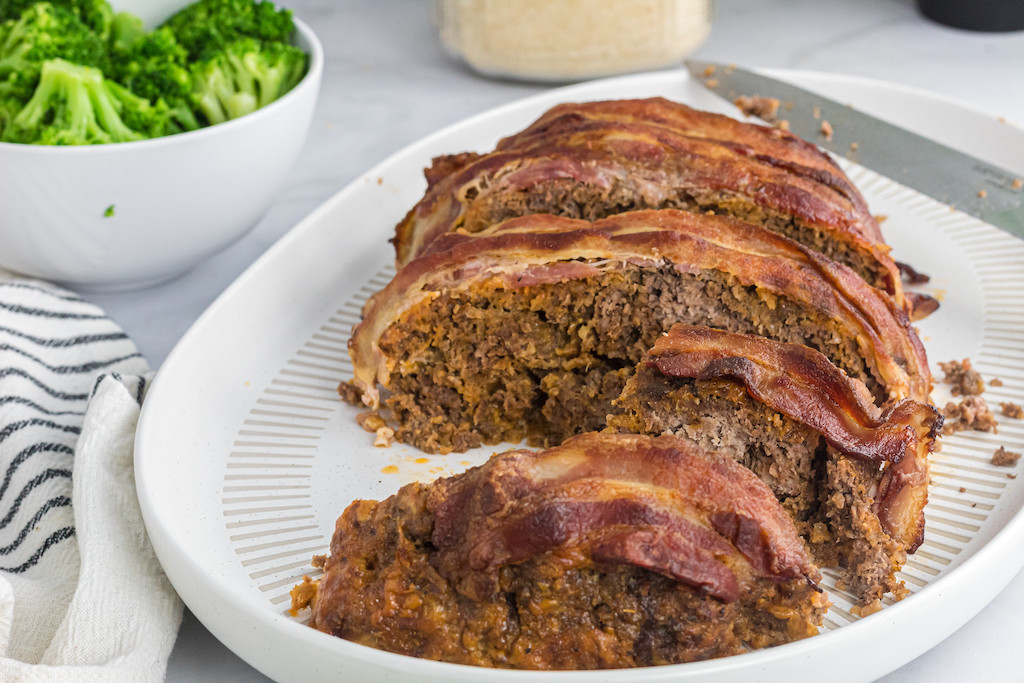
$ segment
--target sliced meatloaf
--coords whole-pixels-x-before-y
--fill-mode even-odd
[[[585,434],[543,453],[517,450],[496,455],[484,465],[428,485],[410,483],[384,502],[356,501],[340,516],[319,584],[306,583],[293,590],[293,612],[310,605],[314,628],[364,645],[413,656],[479,666],[536,669],[590,669],[646,666],[702,660],[792,641],[817,633],[829,601],[817,586],[819,576],[789,518],[762,481],[731,460],[671,436]]]
[[[593,223],[541,214],[513,219],[474,234],[451,233],[437,240],[427,252],[407,265],[367,305],[349,343],[356,382],[367,405],[384,408],[398,439],[428,451],[464,450],[485,443],[529,439],[532,444],[554,445],[572,434],[602,429],[612,404],[643,354],[676,322],[699,324],[813,346],[868,387],[878,399],[927,396],[931,382],[922,346],[902,310],[886,294],[871,287],[849,269],[779,234],[735,219],[669,210],[624,213]]]
[[[671,208],[737,217],[785,234],[838,262],[848,265],[874,286],[884,289],[905,305],[898,272],[879,229],[862,196],[835,163],[817,147],[781,130],[750,124],[660,98],[564,104],[554,107],[523,131],[501,141],[492,153],[439,157],[427,172],[427,193],[397,227],[395,241],[398,265],[409,262],[440,235],[458,229],[473,233],[509,218],[539,212],[593,221],[629,210]]]
[[[901,596],[901,585],[894,575],[923,539],[929,456],[942,423],[942,415],[931,406],[907,398],[878,410],[864,386],[835,367],[825,356],[805,346],[700,327],[677,325],[655,343],[616,402],[617,413],[609,416],[609,428],[622,432],[677,435],[729,456],[749,468],[767,484],[794,519],[820,566],[840,566],[843,584],[863,603],[871,603],[889,592]]]

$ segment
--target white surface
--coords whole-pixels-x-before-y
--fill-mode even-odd
[[[212,300],[267,247],[343,185],[400,147],[462,117],[543,89],[539,86],[484,80],[447,61],[433,35],[430,4],[424,0],[294,0],[288,4],[321,36],[327,59],[321,99],[303,156],[265,219],[241,241],[177,281],[140,292],[92,297],[125,327],[155,368],[160,365],[172,346]],[[717,0],[713,32],[696,57],[750,65],[814,69],[882,78],[951,96],[1016,122],[1024,121],[1024,90],[1015,86],[1024,60],[1024,34],[972,34],[938,26],[919,17],[910,0],[760,0]],[[1024,610],[1024,575],[1019,575],[987,609],[939,646],[889,676],[885,680],[1012,680],[1020,677],[1018,645],[1024,633],[1018,617]],[[168,670],[169,681],[252,681],[264,678],[221,645],[193,618],[187,616]]]
[[[303,148],[315,108],[323,69],[323,48],[308,26],[297,22],[298,45],[310,54],[309,70],[301,83],[279,100],[240,119],[178,135],[126,143],[75,147],[57,147],[0,143],[0,242],[0,265],[14,271],[68,285],[95,288],[131,288],[175,277],[226,247],[253,228],[266,213]]]

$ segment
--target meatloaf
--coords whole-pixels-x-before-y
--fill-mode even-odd
[[[590,669],[646,666],[702,660],[792,641],[817,633],[829,601],[817,586],[819,576],[789,518],[766,486],[742,466],[678,438],[590,433],[543,452],[516,450],[496,455],[483,466],[428,484],[411,483],[383,502],[355,501],[339,519],[319,583],[307,581],[293,590],[293,613],[309,605],[315,629],[365,645],[412,656],[479,666],[536,669]]]
[[[777,233],[731,218],[668,210],[623,213],[593,223],[541,214],[512,219],[473,234],[450,233],[437,240],[369,301],[349,343],[355,381],[366,404],[383,409],[398,439],[430,452],[458,451],[485,444],[527,439],[534,445],[553,445],[576,433],[602,429],[609,410],[640,358],[674,322],[692,323],[810,345],[867,386],[878,400],[926,397],[932,383],[922,347],[904,312],[883,292],[869,286],[851,270]]]
[[[887,594],[902,595],[896,572],[922,541],[928,480],[928,458],[942,423],[942,416],[934,407],[907,398],[878,410],[862,383],[848,377],[821,354],[807,347],[701,327],[676,325],[644,357],[616,403],[617,413],[609,417],[609,428],[622,432],[677,435],[729,456],[749,468],[766,483],[792,517],[821,566],[840,566],[843,584],[865,605]]]
[[[491,154],[466,153],[438,158],[426,172],[428,188],[423,198],[397,227],[395,241],[398,265],[406,264],[440,235],[457,229],[475,233],[508,218],[541,212],[592,221],[629,210],[671,208],[737,217],[781,233],[852,268],[874,286],[884,289],[905,305],[898,272],[876,222],[859,192],[833,161],[817,147],[789,133],[698,110],[661,98],[563,104],[555,106],[522,132],[502,140]]]

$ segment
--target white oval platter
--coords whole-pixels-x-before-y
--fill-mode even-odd
[[[676,70],[599,81],[552,91],[470,118],[407,147],[354,181],[296,226],[229,287],[183,338],[162,367],[144,405],[136,442],[136,479],[145,522],[160,562],[185,603],[213,634],[253,666],[276,680],[503,681],[737,681],[828,677],[834,681],[870,680],[894,669],[941,641],[989,602],[1024,563],[1024,481],[1007,477],[1020,471],[988,464],[996,446],[1024,450],[1024,422],[1002,419],[999,434],[962,433],[948,439],[934,460],[925,543],[902,573],[911,596],[859,620],[829,577],[833,606],[821,635],[793,644],[719,660],[684,665],[601,672],[535,672],[488,670],[415,659],[368,648],[314,631],[287,614],[289,588],[309,573],[312,554],[325,552],[337,517],[353,498],[385,498],[413,479],[428,480],[483,462],[495,449],[432,457],[400,444],[382,450],[355,422],[356,409],[339,402],[334,387],[350,375],[345,343],[363,301],[390,278],[392,228],[424,191],[423,169],[435,155],[491,148],[500,137],[518,131],[557,102],[659,95],[735,116],[735,110]],[[875,212],[889,216],[883,227],[896,257],[933,276],[927,290],[943,300],[940,310],[919,326],[932,363],[969,357],[987,378],[998,376],[1004,385],[985,394],[991,404],[1024,398],[1024,243],[865,169],[840,160]],[[1023,132],[950,100],[876,81],[802,72],[773,73],[1022,173]]]

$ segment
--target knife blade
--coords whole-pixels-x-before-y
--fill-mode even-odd
[[[825,97],[777,79],[731,65],[727,66],[688,59],[686,65],[695,80],[732,103],[739,95],[776,98],[787,106],[778,115],[788,121],[790,131],[810,142],[976,217],[1024,240],[1024,182],[1019,175]],[[830,123],[831,135],[823,134],[823,120]]]

